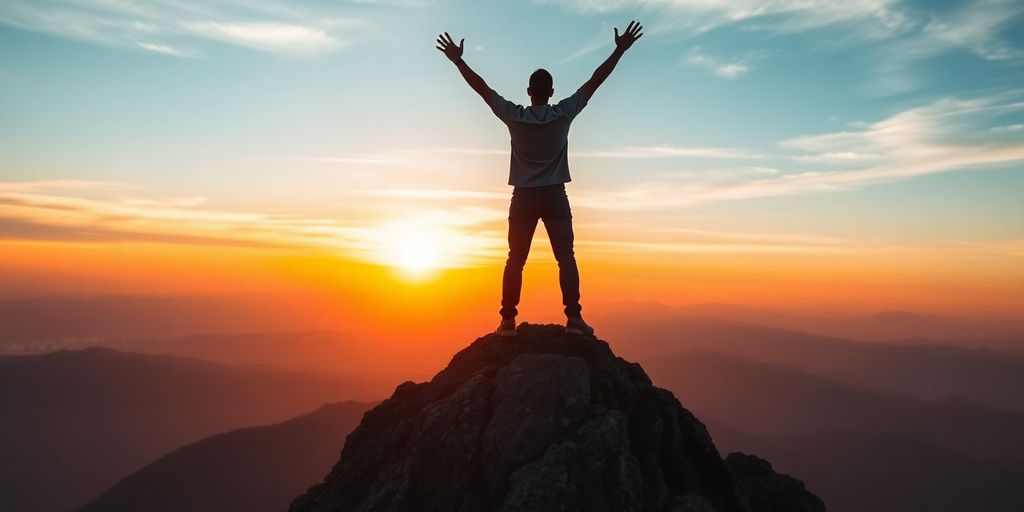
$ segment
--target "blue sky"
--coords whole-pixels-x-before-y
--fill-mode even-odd
[[[571,135],[572,194],[583,231],[597,242],[687,252],[713,240],[715,250],[750,250],[920,247],[1015,259],[1024,255],[1024,92],[1024,2],[997,0],[966,2],[843,1],[583,0],[504,2],[369,0],[349,2],[219,1],[7,0],[0,7],[0,217],[24,234],[56,222],[142,236],[200,229],[212,239],[285,233],[305,244],[328,235],[343,250],[358,252],[367,247],[371,222],[421,217],[485,242],[466,245],[477,257],[501,253],[503,209],[507,207],[507,133],[433,45],[440,30],[466,40],[467,60],[499,93],[525,103],[525,78],[538,66],[553,71],[557,96],[569,95],[612,49],[612,28],[640,19],[646,32],[580,116]],[[71,204],[81,213],[54,219]]]

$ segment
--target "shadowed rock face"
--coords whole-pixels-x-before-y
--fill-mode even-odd
[[[770,484],[773,472],[758,474],[757,487],[751,490],[737,489],[734,476],[714,446],[704,426],[667,391],[654,387],[640,366],[616,357],[602,340],[566,337],[559,326],[522,325],[517,338],[482,337],[454,357],[451,363],[428,383],[399,385],[391,398],[366,414],[361,424],[349,435],[339,461],[325,480],[291,503],[292,512],[335,511],[708,511],[727,512],[752,510],[752,503],[799,503],[798,497],[770,495],[777,492],[810,496],[806,501],[820,505],[789,510],[825,510],[794,478],[777,485]]]

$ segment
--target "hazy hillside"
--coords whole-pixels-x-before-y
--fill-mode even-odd
[[[846,430],[895,434],[934,444],[962,454],[993,459],[1024,460],[1024,416],[961,400],[948,400],[929,402],[880,394],[792,369],[706,351],[694,351],[682,354],[664,355],[641,362],[656,383],[674,391],[684,404],[695,411],[759,436],[782,436],[827,431]]]
[[[917,510],[966,512],[976,510],[1019,511],[1024,504],[1024,490],[1018,484],[1024,476],[1024,454],[1019,436],[1024,420],[1021,416],[955,401],[932,403],[881,395],[791,369],[703,351],[663,356],[641,362],[656,384],[672,389],[682,403],[705,420],[716,444],[723,450],[739,450],[767,457],[779,470],[800,476],[825,499],[830,511],[851,512],[866,510],[899,512]]]
[[[145,339],[105,342],[102,346],[138,353],[171,355],[233,365],[245,364],[270,365],[285,369],[323,371],[355,376],[374,397],[387,396],[399,382],[413,378],[427,378],[427,373],[402,373],[400,369],[422,365],[421,347],[407,349],[391,344],[383,344],[364,339],[355,340],[349,333],[334,331],[291,331],[287,332],[223,334],[205,334],[169,339]]]
[[[1024,464],[971,457],[930,444],[895,435],[847,431],[805,433],[798,436],[767,437],[750,434],[713,418],[703,417],[718,449],[725,451],[740,450],[766,457],[780,470],[801,475],[825,499],[831,512],[860,512],[866,510],[882,512],[904,512],[908,510],[926,510],[930,512],[972,512],[977,510],[1013,512],[1024,506]]]
[[[344,319],[338,318],[337,309],[331,310],[328,305],[302,296],[238,294],[192,297],[112,296],[108,297],[0,299],[0,343],[9,354],[16,351],[38,352],[67,347],[69,341],[104,341],[134,338],[164,338],[185,336],[197,333],[222,333],[334,328]]]
[[[360,421],[364,413],[373,404],[356,402],[344,402],[323,406],[315,411],[278,424],[240,429],[216,435],[178,449],[158,459],[120,481],[98,499],[82,508],[82,512],[131,512],[144,510],[151,512],[203,511],[216,512],[227,511],[268,512],[285,510],[292,499],[320,480],[334,464],[348,434]]]
[[[803,331],[815,334],[867,341],[886,341],[907,338],[924,338],[953,341],[957,340],[972,341],[985,338],[1017,341],[1018,348],[1024,348],[1024,331],[1006,326],[987,326],[976,320],[949,318],[943,316],[902,311],[885,311],[873,314],[852,316],[825,316],[803,315],[766,309],[752,308],[733,304],[711,303],[700,303],[671,308],[671,312],[709,317],[786,329]]]
[[[131,354],[105,349],[91,349],[34,356],[0,356],[0,461],[0,502],[6,512],[42,512],[68,509],[94,497],[131,471],[179,446],[225,430],[285,420],[326,403],[348,398],[371,399],[354,380],[325,374],[304,374],[253,367],[233,367],[174,357]]]
[[[1024,395],[1018,391],[1024,388],[1024,357],[990,350],[946,346],[885,344],[858,342],[798,332],[695,316],[677,315],[660,319],[646,320],[625,316],[602,318],[602,336],[617,340],[616,348],[627,357],[641,359],[660,354],[686,351],[701,348],[751,359],[800,369],[810,373],[883,393],[932,400],[954,397],[967,398],[999,408],[1024,413]]]

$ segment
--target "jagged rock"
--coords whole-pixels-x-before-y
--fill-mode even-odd
[[[750,509],[759,512],[824,512],[825,506],[821,499],[807,490],[803,482],[788,475],[776,473],[769,462],[756,456],[735,452],[729,454],[725,459],[733,474],[739,488],[741,498]]]
[[[745,512],[747,495],[738,491],[731,471],[716,450],[703,424],[681,405],[670,392],[654,387],[640,366],[617,358],[604,341],[564,336],[559,326],[522,325],[516,339],[486,335],[454,356],[449,365],[428,383],[399,385],[391,398],[366,414],[360,426],[350,434],[337,464],[325,480],[292,502],[291,512],[362,511],[616,511]]]

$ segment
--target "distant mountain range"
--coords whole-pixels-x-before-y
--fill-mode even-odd
[[[345,320],[338,316],[337,309],[327,311],[326,306],[303,296],[286,295],[235,294],[209,296],[183,297],[110,296],[106,297],[0,299],[0,345],[7,352],[41,352],[64,348],[79,348],[68,342],[107,341],[146,338],[170,338],[202,333],[226,333],[329,329],[336,329]]]
[[[965,400],[923,401],[874,392],[783,366],[773,365],[698,349],[688,353],[664,355],[640,361],[656,383],[674,391],[687,407],[742,430],[764,436],[797,436],[814,432],[849,431],[889,434],[918,440],[966,455],[993,460],[1001,459],[1024,463],[1024,415],[1003,411]]]
[[[702,350],[680,354],[662,355],[641,362],[656,384],[672,390],[683,404],[706,420],[714,440],[724,450],[740,450],[769,458],[779,470],[802,477],[834,512],[927,510],[932,512],[1011,511],[1024,507],[1024,489],[1018,485],[1024,475],[1024,417],[963,401],[926,402],[879,394],[788,368]]]
[[[952,318],[931,314],[924,314],[905,311],[886,311],[868,315],[850,316],[828,316],[791,313],[724,303],[702,303],[679,306],[671,306],[655,303],[613,302],[602,305],[604,309],[632,317],[655,319],[684,315],[723,320],[860,341],[896,341],[912,339],[925,340],[930,344],[954,344],[1010,350],[1024,351],[1024,321],[1006,322],[991,325],[979,320]]]
[[[1016,406],[1024,372],[1021,356],[953,347],[865,343],[691,315],[671,315],[659,319],[603,318],[602,336],[622,340],[616,347],[629,359],[640,359],[656,383],[672,389],[685,405],[707,420],[715,439],[723,449],[748,451],[768,457],[781,470],[801,477],[822,494],[832,510],[905,510],[914,503],[936,511],[969,510],[957,505],[965,500],[988,510],[1015,510],[1022,502],[1016,487],[1024,463],[1021,415],[983,405],[973,400]],[[81,505],[105,492],[87,510],[137,510],[148,496],[171,495],[150,503],[179,503],[191,510],[256,509],[243,502],[246,495],[275,496],[255,501],[280,504],[306,476],[324,470],[312,453],[338,440],[351,428],[347,414],[365,406],[357,404],[327,410],[278,425],[215,434],[237,428],[276,422],[341,398],[378,399],[381,384],[344,376],[280,371],[263,366],[238,367],[167,356],[128,354],[108,349],[90,349],[35,356],[0,357],[0,459],[0,498],[10,511],[55,511]],[[219,361],[276,362],[300,367],[315,362],[354,369],[381,355],[361,352],[338,332],[308,332],[234,335],[203,335],[170,340],[136,340],[113,343],[146,351],[187,354]],[[270,456],[297,478],[290,479],[259,463]],[[249,482],[274,479],[261,487],[265,494],[245,490]],[[193,476],[206,483],[175,484]]]
[[[225,511],[276,512],[286,510],[292,499],[302,493],[328,473],[340,453],[346,437],[373,404],[357,402],[343,402],[323,406],[315,411],[278,424],[240,429],[213,436],[177,449],[124,478],[101,496],[82,508],[79,512],[221,512]]]
[[[350,339],[362,338],[361,330],[376,328],[356,316],[345,314],[359,298],[306,294],[232,294],[207,296],[161,297],[135,296],[14,298],[0,299],[0,353],[39,352],[78,347],[74,342],[104,342],[144,339],[168,339],[200,334],[256,333],[263,332],[344,330]],[[654,319],[683,314],[864,341],[923,340],[930,344],[956,344],[1024,352],[1024,320],[995,322],[991,320],[964,319],[902,311],[891,311],[868,315],[837,317],[792,313],[731,304],[711,303],[672,306],[656,303],[611,302],[589,307],[587,311],[614,312],[645,319]]]
[[[335,314],[302,309],[301,300],[276,304],[266,297],[244,296],[198,298],[0,299],[0,352],[51,352],[44,355],[0,357],[0,508],[5,512],[69,510],[108,492],[90,506],[137,511],[142,496],[169,492],[209,510],[232,510],[242,499],[226,489],[245,489],[246,479],[270,479],[269,469],[244,456],[215,458],[212,454],[245,452],[253,457],[276,457],[296,475],[320,463],[311,456],[290,457],[279,449],[311,454],[317,442],[334,443],[360,404],[341,405],[274,426],[242,428],[279,422],[341,399],[373,401],[388,395],[398,381],[426,378],[445,348],[428,343],[373,343],[355,332],[324,330],[340,324]],[[657,384],[673,389],[682,402],[706,420],[719,446],[764,455],[782,471],[798,475],[823,496],[831,511],[877,510],[992,511],[1024,510],[1019,483],[1024,480],[1024,352],[1019,331],[899,311],[845,319],[817,319],[725,304],[700,304],[679,308],[656,304],[632,305],[617,313],[588,317],[624,358],[641,361]],[[277,502],[298,482],[282,475],[264,489],[267,503]],[[160,488],[160,476],[200,475],[211,484]],[[107,346],[52,352],[61,347]],[[393,374],[380,374],[382,360]]]
[[[44,355],[0,357],[0,466],[0,504],[5,512],[38,512],[63,511],[92,499],[125,475],[171,450],[213,434],[241,427],[279,422],[338,399],[372,399],[354,379],[327,374],[297,373],[258,367],[229,366],[182,358],[121,353],[107,348],[75,351],[62,351]]]
[[[1002,409],[1024,413],[1024,395],[1018,391],[1024,388],[1024,356],[984,349],[945,346],[858,342],[800,332],[689,315],[677,315],[651,319],[621,315],[601,318],[602,335],[619,341],[614,348],[629,358],[642,359],[658,354],[677,353],[700,348],[793,368],[878,392],[928,400],[962,397]]]

